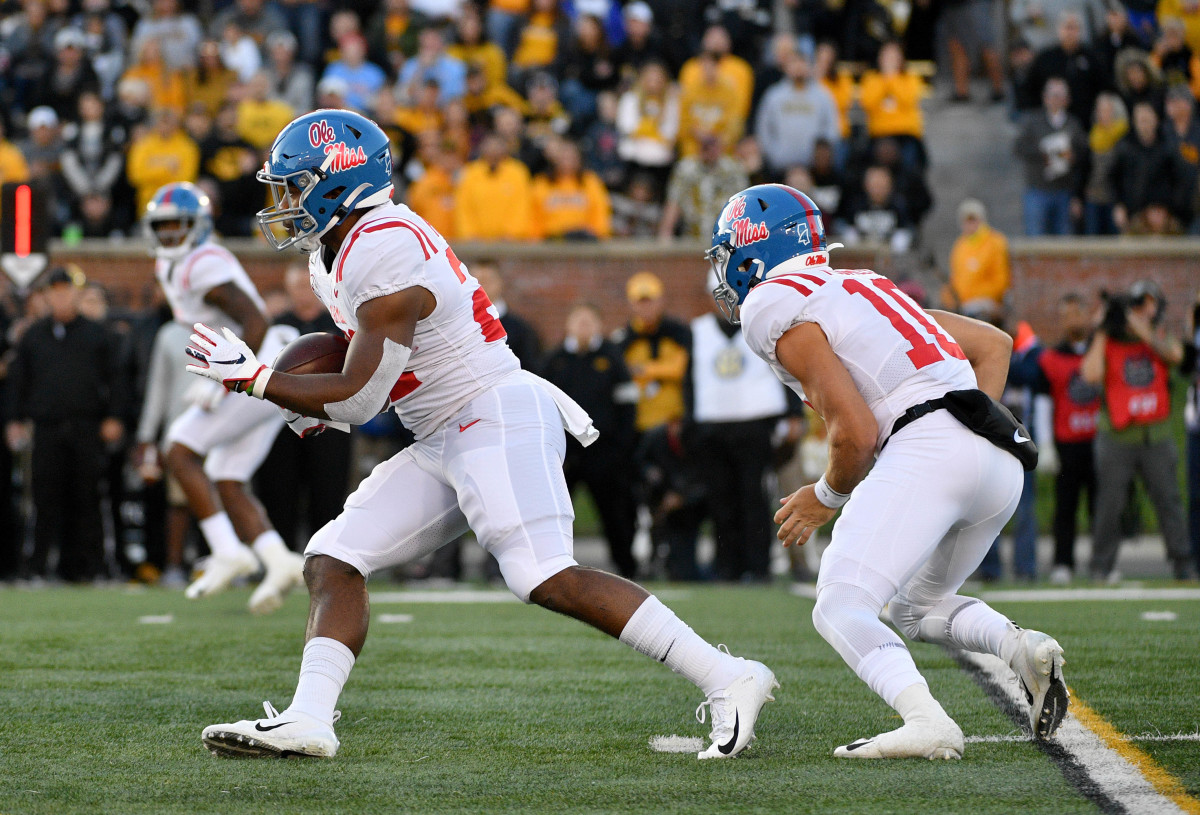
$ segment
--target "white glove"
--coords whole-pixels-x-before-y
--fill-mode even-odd
[[[246,392],[259,399],[263,398],[272,369],[258,361],[254,353],[245,342],[234,334],[226,327],[220,333],[204,324],[196,323],[193,327],[195,332],[190,337],[191,343],[184,351],[197,362],[185,366],[187,371],[219,382],[229,391]]]
[[[228,392],[221,383],[207,380],[198,380],[188,386],[183,398],[189,404],[210,412],[216,409],[223,399],[227,396]]]
[[[350,426],[346,423],[329,420],[323,420],[305,416],[285,408],[280,408],[288,426],[302,439],[317,435],[331,427],[345,433],[350,433]]]

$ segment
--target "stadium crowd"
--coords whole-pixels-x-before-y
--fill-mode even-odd
[[[1084,0],[1015,0],[1002,28],[995,0],[927,0],[891,6],[877,0],[695,3],[681,0],[354,0],[238,0],[185,5],[179,0],[28,0],[0,3],[0,183],[31,181],[48,200],[51,230],[66,239],[131,237],[153,191],[172,181],[195,181],[210,195],[222,237],[255,236],[264,191],[254,176],[279,129],[297,114],[318,107],[349,107],[373,117],[392,138],[399,195],[450,240],[704,239],[726,198],[751,183],[780,180],[805,191],[821,206],[833,239],[874,242],[904,254],[920,244],[922,222],[932,207],[923,105],[941,36],[949,53],[953,104],[1008,104],[1019,130],[1014,157],[1024,169],[1026,234],[1196,233],[1200,129],[1194,106],[1200,85],[1200,7],[1190,0],[1160,0],[1157,8]],[[820,428],[748,366],[731,369],[737,330],[710,315],[685,326],[662,314],[670,293],[650,274],[629,281],[630,323],[617,339],[603,338],[587,308],[573,310],[564,345],[544,353],[488,282],[512,341],[524,334],[523,363],[553,379],[610,426],[609,442],[567,463],[571,482],[588,484],[619,571],[628,573],[638,503],[648,508],[657,565],[671,578],[696,579],[697,506],[708,504],[718,538],[715,577],[765,580],[771,533],[760,484],[780,464],[783,481],[801,478],[799,459],[819,460]],[[80,580],[147,563],[179,583],[187,525],[152,453],[172,401],[147,384],[165,311],[109,316],[103,290],[66,269],[2,315],[6,356],[4,474],[29,451],[30,436],[53,440],[56,425],[83,422],[97,460],[64,471],[93,489],[68,485],[34,498],[88,529],[84,558],[59,558],[58,576]],[[73,377],[72,416],[38,413],[37,387],[57,384],[27,380],[28,356],[81,320],[109,325],[109,337],[88,329],[80,343],[110,343],[136,393],[117,393]],[[964,202],[942,304],[985,319],[1003,320],[1008,279],[1006,245],[977,201]],[[23,527],[13,483],[0,478],[0,572],[49,578],[45,541],[80,537],[48,527],[22,562]],[[403,440],[403,429],[384,417],[355,434],[355,445],[322,453],[352,484],[357,463],[383,459]],[[298,523],[292,490],[263,482],[263,499],[293,546],[338,507],[321,506]],[[274,294],[273,317],[289,314],[301,330],[323,330],[302,284]],[[1200,449],[1194,405],[1188,426],[1193,548]],[[1054,380],[1015,364],[1014,389],[1051,394]],[[972,102],[968,77],[977,55],[992,87],[990,97]],[[96,564],[96,535],[142,547],[114,546],[115,563]],[[82,492],[109,509],[102,519],[69,508]],[[275,458],[297,473],[295,440],[281,437]],[[1178,539],[1167,542],[1176,575],[1187,576]],[[1031,578],[1026,534],[1014,571]],[[1112,579],[1112,560],[1092,565],[1097,579]],[[1062,543],[1053,565],[1075,568]],[[704,382],[712,370],[726,370],[728,381]],[[1184,364],[1195,375],[1195,336]]]

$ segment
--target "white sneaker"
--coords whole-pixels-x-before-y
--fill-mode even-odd
[[[1049,584],[1057,586],[1066,586],[1071,583],[1073,575],[1071,567],[1064,565],[1057,565],[1052,570],[1049,576]]]
[[[1069,701],[1069,693],[1062,670],[1064,664],[1063,649],[1055,639],[1044,633],[1032,630],[1021,630],[1018,635],[1017,649],[1008,663],[1016,674],[1030,706],[1030,724],[1036,739],[1043,740],[1050,738],[1059,726],[1066,715]]]
[[[962,758],[965,744],[962,730],[950,717],[938,720],[909,722],[897,729],[883,733],[869,739],[860,739],[848,745],[840,746],[834,750],[834,757],[873,759],[923,758],[930,760],[939,759],[949,760]]]
[[[269,701],[264,703],[265,719],[213,725],[205,728],[202,733],[202,742],[216,756],[238,758],[334,757],[340,744],[331,726],[306,715],[288,711],[279,714]],[[334,711],[334,723],[340,719],[340,712]]]
[[[755,739],[754,728],[761,709],[766,701],[775,701],[771,691],[780,686],[772,671],[760,662],[743,659],[747,670],[727,687],[711,696],[697,708],[696,717],[701,724],[705,722],[705,707],[711,710],[712,728],[710,734],[712,744],[698,755],[698,759],[725,758],[736,756]]]
[[[206,559],[201,576],[191,583],[185,591],[185,596],[190,600],[224,591],[236,579],[254,574],[259,568],[259,561],[250,548],[243,545],[229,555],[212,555]]]
[[[283,599],[293,588],[304,585],[303,571],[305,559],[302,555],[288,551],[264,559],[266,568],[265,576],[250,598],[248,605],[250,612],[257,614],[266,614],[274,612],[282,605]]]

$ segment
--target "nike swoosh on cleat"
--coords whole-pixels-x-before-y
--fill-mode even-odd
[[[269,726],[264,726],[260,723],[255,723],[255,729],[260,732],[267,732],[292,723],[293,722],[285,722]]]
[[[243,363],[246,359],[245,354],[239,356],[236,360],[232,360],[220,361],[213,360],[211,364],[225,365],[226,364],[234,364],[234,365]]]
[[[867,745],[871,743],[871,739],[861,739],[845,746],[845,748],[848,752],[853,751]]]
[[[723,754],[727,755],[731,753],[737,741],[740,727],[740,712],[735,712],[735,724],[732,737],[725,745],[718,745],[719,751]]]
[[[481,419],[477,419],[465,425],[459,424],[459,433],[463,432],[471,427],[475,424],[482,420]]]

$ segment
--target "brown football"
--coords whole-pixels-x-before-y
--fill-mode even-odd
[[[289,344],[280,352],[272,366],[277,372],[300,375],[338,373],[342,372],[349,343],[342,335],[324,332],[317,332],[300,336]]]

